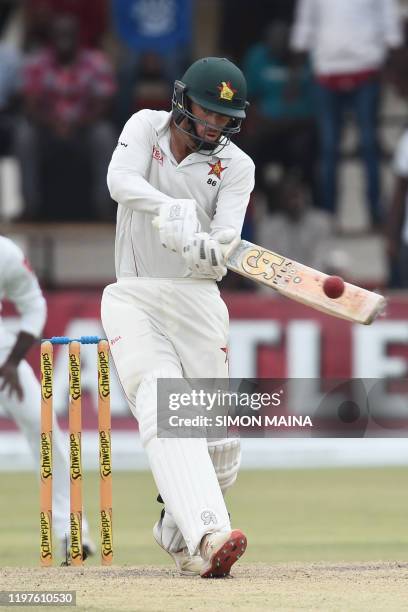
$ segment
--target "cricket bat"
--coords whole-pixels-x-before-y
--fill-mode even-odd
[[[369,325],[385,309],[386,301],[383,296],[346,282],[343,294],[335,299],[328,298],[323,289],[323,284],[328,275],[285,257],[244,240],[240,240],[237,244],[228,250],[225,254],[227,268],[239,274],[268,286],[291,299],[333,316],[354,322]]]
[[[341,296],[335,299],[329,298],[323,290],[323,284],[328,275],[271,251],[244,240],[238,240],[225,247],[225,263],[228,269],[271,288],[288,298],[330,315],[353,322],[368,325],[385,309],[386,301],[382,295],[367,290],[346,282],[344,290]],[[158,217],[153,220],[153,226],[158,227]]]

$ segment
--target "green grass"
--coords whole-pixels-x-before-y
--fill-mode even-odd
[[[403,468],[378,469],[276,470],[242,472],[237,483],[228,495],[228,505],[234,526],[238,526],[247,533],[249,544],[245,562],[336,561],[408,560],[408,540],[407,517],[408,501],[407,470]],[[157,493],[151,475],[145,472],[115,472],[113,477],[114,497],[114,537],[115,565],[170,565],[170,560],[153,541],[151,530],[161,508],[155,499]],[[38,566],[39,547],[38,508],[38,482],[33,473],[0,473],[0,513],[2,520],[0,527],[0,556],[2,566]],[[84,503],[94,538],[98,541],[98,475],[92,472],[85,475]],[[90,562],[99,565],[99,557]]]

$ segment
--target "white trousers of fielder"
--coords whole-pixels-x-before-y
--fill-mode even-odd
[[[222,493],[235,481],[239,465],[239,443],[234,439],[233,461],[231,462],[231,441],[213,443],[205,439],[157,438],[157,378],[228,378],[228,366],[225,351],[228,339],[228,312],[215,282],[210,280],[126,278],[106,287],[103,295],[101,313],[103,326],[110,343],[112,357],[131,410],[138,421],[140,434],[157,487],[165,503],[167,515],[174,520],[182,536],[177,544],[184,540],[191,554],[195,554],[204,534],[217,531],[231,531],[230,521]],[[220,459],[220,449],[224,446],[226,463]]]

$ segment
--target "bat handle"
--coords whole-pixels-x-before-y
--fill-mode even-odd
[[[225,260],[227,260],[232,253],[240,243],[241,241],[240,237],[238,235],[231,243],[223,245],[220,245],[222,250],[223,255]]]

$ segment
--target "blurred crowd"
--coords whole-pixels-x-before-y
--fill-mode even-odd
[[[327,272],[347,273],[347,254],[327,249],[338,230],[339,168],[343,127],[351,118],[360,137],[355,155],[364,164],[368,231],[384,234],[390,267],[389,284],[393,287],[408,287],[408,216],[405,209],[408,190],[408,133],[401,135],[392,163],[394,178],[393,193],[386,193],[382,187],[380,167],[385,155],[378,137],[380,99],[384,87],[392,87],[403,99],[408,95],[406,29],[398,0],[276,0],[274,13],[264,3],[254,0],[253,11],[265,11],[244,49],[230,41],[239,36],[236,18],[248,6],[240,0],[222,2],[225,23],[215,55],[225,54],[241,66],[248,81],[249,114],[237,142],[256,162],[256,185],[244,230],[245,238]],[[106,169],[123,124],[132,113],[142,108],[169,110],[173,83],[194,58],[193,35],[198,0],[26,0],[22,2],[3,0],[0,11],[0,157],[13,156],[19,163],[24,208],[14,221],[113,221],[116,211],[106,188]],[[18,11],[20,34],[11,37],[9,29]],[[234,12],[228,20],[229,6]]]

